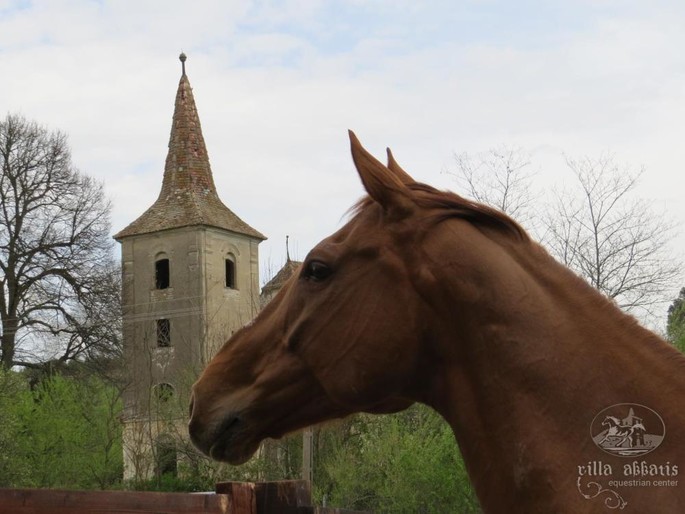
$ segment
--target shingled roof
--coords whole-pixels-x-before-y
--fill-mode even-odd
[[[285,265],[279,271],[262,289],[261,295],[266,296],[276,292],[281,289],[291,276],[298,270],[302,263],[302,262],[292,260],[288,257]]]
[[[181,54],[183,71],[178,87],[162,186],[159,196],[153,205],[138,218],[113,237],[118,240],[126,237],[182,227],[202,225],[220,228],[262,240],[267,239],[263,234],[251,227],[224,205],[217,194],[191,86],[185,71],[185,55]]]

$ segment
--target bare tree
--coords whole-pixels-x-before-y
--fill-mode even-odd
[[[531,230],[557,259],[575,271],[625,310],[640,315],[657,315],[656,308],[666,301],[680,274],[680,264],[669,255],[669,244],[673,234],[673,227],[664,216],[655,212],[645,200],[634,197],[634,191],[642,173],[616,164],[612,156],[605,155],[599,158],[566,159],[574,178],[574,186],[556,193],[553,202],[536,202],[530,156],[521,149],[502,147],[472,156],[465,154],[455,155],[457,180],[471,198],[502,210]]]
[[[109,234],[110,206],[104,195],[102,185],[73,168],[66,136],[60,132],[52,132],[17,115],[8,115],[0,124],[0,274],[0,316],[2,324],[0,351],[0,365],[6,368],[16,365],[35,366],[40,359],[68,360],[110,345],[119,315],[119,305],[102,304],[108,298],[119,297],[114,273],[118,274],[112,264],[112,244]]]
[[[455,176],[461,188],[466,190],[465,194],[477,201],[494,207],[509,215],[523,225],[529,225],[535,218],[532,212],[534,195],[532,187],[533,178],[535,174],[532,169],[530,155],[521,148],[504,146],[474,155],[463,153],[454,155],[456,171],[450,173]]]
[[[544,219],[547,231],[545,242],[552,254],[627,311],[651,313],[654,306],[667,300],[667,295],[680,274],[680,267],[669,253],[668,246],[673,234],[673,227],[664,216],[655,212],[646,201],[632,196],[643,170],[635,171],[615,163],[613,157],[604,155],[598,159],[567,159],[567,163],[575,178],[575,189],[559,192]]]

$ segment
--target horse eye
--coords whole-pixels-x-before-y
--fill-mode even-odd
[[[311,261],[306,264],[303,273],[303,278],[307,280],[318,282],[323,281],[331,275],[333,271],[329,266],[319,261]]]

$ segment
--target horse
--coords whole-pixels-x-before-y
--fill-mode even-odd
[[[630,512],[685,513],[685,484],[668,487],[612,487],[606,479],[622,479],[627,458],[608,455],[596,446],[589,433],[592,419],[607,406],[629,402],[648,406],[663,417],[669,434],[648,458],[674,476],[685,462],[685,408],[685,358],[668,343],[646,329],[536,244],[520,225],[498,210],[416,181],[397,162],[389,148],[387,166],[370,154],[350,131],[352,159],[367,195],[353,208],[345,225],[311,249],[300,269],[249,325],[236,332],[212,359],[192,388],[189,431],[193,444],[210,457],[236,465],[248,461],[265,438],[278,438],[304,427],[361,412],[380,414],[400,411],[419,401],[437,410],[452,428],[483,511],[489,513],[587,513],[628,506]]]
[[[630,448],[634,447],[633,436],[636,431],[645,431],[645,427],[639,422],[629,426],[623,426],[618,418],[607,415],[600,425],[608,427],[605,435],[597,444],[601,446],[604,442],[614,440],[621,440],[613,446],[617,448],[620,447],[628,440]]]

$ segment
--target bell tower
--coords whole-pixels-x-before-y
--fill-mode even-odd
[[[145,479],[157,473],[176,472],[175,425],[182,426],[177,432],[185,434],[185,422],[181,415],[188,400],[190,385],[211,357],[233,332],[253,319],[259,309],[258,244],[266,238],[226,207],[217,194],[191,86],[185,71],[186,54],[181,54],[182,72],[176,96],[171,130],[161,190],[157,199],[142,215],[113,237],[122,245],[122,302],[124,354],[128,381],[124,396],[124,474],[126,479]],[[177,409],[177,420],[172,420]]]

